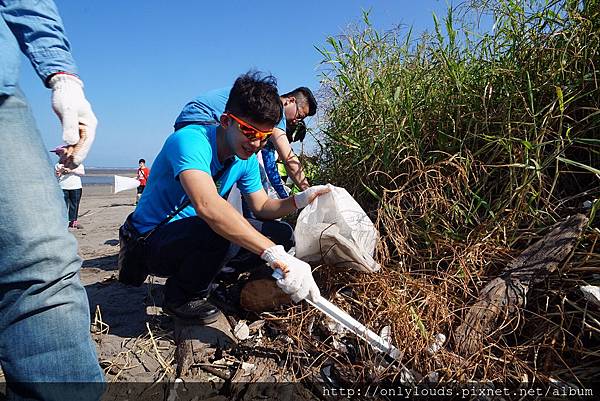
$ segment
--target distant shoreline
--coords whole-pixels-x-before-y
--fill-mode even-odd
[[[117,175],[130,176],[135,177],[137,173],[137,168],[106,168],[86,167],[85,169],[86,175],[101,176],[110,176]]]

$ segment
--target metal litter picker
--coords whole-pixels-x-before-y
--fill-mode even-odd
[[[319,298],[312,301],[305,299],[308,303],[341,325],[345,328],[370,344],[376,350],[389,356],[395,360],[399,360],[401,354],[399,350],[388,341],[369,329],[352,317],[347,313],[323,297],[319,296]],[[283,278],[283,273],[277,268],[272,275],[275,279],[279,279]]]

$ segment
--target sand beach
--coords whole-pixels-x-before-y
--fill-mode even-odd
[[[79,243],[79,253],[83,260],[80,276],[89,298],[91,317],[91,330],[98,354],[99,362],[104,370],[109,387],[103,399],[120,399],[124,391],[147,395],[151,399],[161,399],[168,384],[174,381],[179,371],[177,356],[177,338],[187,334],[194,345],[194,361],[189,367],[186,383],[193,382],[199,387],[194,390],[205,396],[216,396],[215,400],[228,399],[218,395],[225,383],[243,383],[273,381],[288,382],[292,380],[287,370],[278,368],[269,357],[246,355],[244,364],[231,355],[238,351],[229,347],[238,342],[232,330],[239,322],[260,327],[266,322],[258,315],[240,312],[236,307],[227,306],[227,302],[220,305],[224,314],[213,327],[191,326],[191,332],[161,310],[164,279],[152,276],[140,287],[126,286],[117,281],[117,261],[119,249],[118,228],[135,207],[135,189],[114,194],[111,185],[84,185],[79,219],[83,229],[69,229]],[[263,338],[259,327],[245,342],[267,345],[267,336]],[[236,374],[228,376],[211,366],[222,363],[230,365],[237,360],[231,367]],[[243,387],[235,387],[241,392]]]

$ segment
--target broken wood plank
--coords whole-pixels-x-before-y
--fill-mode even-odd
[[[463,322],[456,331],[455,340],[458,351],[464,355],[470,355],[479,351],[483,348],[483,344],[498,337],[499,328],[516,319],[521,308],[525,306],[528,289],[533,285],[544,280],[548,274],[556,270],[562,261],[570,255],[576,242],[588,220],[583,214],[576,214],[553,226],[550,233],[525,250],[503,270],[500,276],[494,279],[483,288],[476,303],[469,309]]]
[[[174,335],[176,346],[175,358],[177,365],[177,377],[185,376],[189,375],[191,367],[196,363],[206,362],[216,348],[220,348],[227,349],[238,342],[233,335],[231,327],[226,317],[221,313],[217,321],[208,325],[202,325],[196,324],[192,321],[175,318],[175,324]]]
[[[258,313],[268,311],[273,311],[279,308],[283,305],[292,303],[290,296],[286,294],[278,287],[276,281],[270,277],[250,281],[242,288],[240,296],[240,306],[246,310]]]

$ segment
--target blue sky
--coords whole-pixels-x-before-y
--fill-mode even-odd
[[[86,162],[87,167],[135,167],[140,156],[151,164],[167,136],[172,132],[172,125],[182,106],[203,91],[231,85],[237,76],[252,68],[270,72],[277,77],[280,94],[302,85],[317,91],[319,87],[321,57],[315,47],[323,47],[327,37],[342,34],[349,24],[361,21],[363,10],[370,10],[371,21],[378,30],[388,30],[400,24],[413,26],[413,33],[433,28],[432,11],[441,16],[445,14],[447,2],[437,0],[414,0],[381,1],[369,0],[279,1],[189,1],[126,0],[120,1],[56,0],[85,85],[86,94],[99,120],[96,141]],[[28,97],[45,143],[49,149],[61,143],[60,125],[50,106],[50,93],[42,84],[24,57],[20,84]]]

